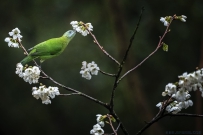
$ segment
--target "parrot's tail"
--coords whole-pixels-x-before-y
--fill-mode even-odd
[[[25,57],[21,62],[20,62],[23,66],[29,62],[33,60],[34,59],[30,56]]]

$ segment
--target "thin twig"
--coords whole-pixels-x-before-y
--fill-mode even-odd
[[[121,129],[125,135],[129,135],[129,134],[125,127],[118,116],[115,112],[114,110],[110,110],[110,114],[115,118],[117,123],[119,124]],[[117,128],[116,132],[118,130]]]
[[[102,51],[105,55],[106,55],[112,60],[119,65],[120,65],[120,63],[106,51],[103,46],[100,45],[95,36],[87,27],[85,24],[83,24],[84,28],[85,26],[88,32],[89,32],[93,39],[93,42],[98,45],[98,46]]]
[[[126,51],[122,61],[121,64],[122,66],[124,64],[127,57],[130,49],[131,47],[136,34],[139,27],[142,16],[144,9],[144,7],[142,7],[141,11],[138,22],[135,29],[133,34],[131,38],[130,39],[130,43]]]
[[[109,123],[115,135],[117,135],[117,131],[114,129],[111,119],[112,115],[111,117],[108,113],[107,115],[108,119],[109,119]]]
[[[90,100],[94,101],[94,102],[99,104],[103,106],[108,109],[109,108],[108,104],[101,101],[90,96],[76,90],[71,88],[59,83],[59,82],[56,81],[45,73],[41,68],[40,70],[41,72],[44,76],[40,78],[48,79],[50,80],[55,84],[65,89],[74,93],[78,93],[77,94],[82,96]],[[28,55],[28,53],[26,49],[24,47],[21,42],[18,41],[18,44],[19,42],[21,48],[22,48],[26,55]],[[39,66],[35,60],[33,60],[36,66]]]
[[[117,132],[119,128],[121,123],[119,123],[116,129],[116,133]]]
[[[75,95],[79,95],[81,93],[73,93],[69,94],[60,94],[56,96],[68,96]]]
[[[169,31],[169,27],[175,16],[176,18],[176,15],[175,15],[174,15],[171,20],[171,21],[167,27],[163,35],[162,34],[162,38],[161,36],[158,44],[155,50],[151,53],[143,60],[137,65],[133,68],[126,72],[117,82],[118,83],[128,74],[136,69],[140,66],[149,58],[162,46],[163,42],[162,42],[164,38]]]
[[[108,104],[101,101],[90,96],[76,90],[72,88],[71,88],[59,83],[59,82],[56,81],[45,73],[42,69],[41,72],[42,72],[44,76],[48,77],[49,81],[50,80],[57,85],[65,89],[74,93],[78,93],[77,94],[82,96],[90,100],[94,101],[94,102],[99,104],[103,106],[108,109],[109,108]]]
[[[107,75],[112,77],[116,77],[116,74],[112,74],[105,72],[101,70],[99,70],[102,74]]]
[[[136,135],[140,135],[148,128],[153,124],[159,120],[167,116],[179,116],[194,117],[202,117],[203,119],[203,115],[195,114],[180,113],[176,114],[166,113],[168,114],[166,114],[159,116],[155,117],[149,122],[139,131],[138,131]]]
[[[110,106],[113,111],[114,104],[114,101],[115,91],[118,84],[119,83],[117,83],[121,73],[123,66],[128,55],[129,51],[131,47],[136,33],[139,27],[140,22],[142,17],[142,14],[144,10],[144,7],[142,7],[141,12],[139,18],[139,19],[136,26],[133,34],[130,40],[130,42],[128,47],[123,58],[123,60],[122,60],[120,65],[119,66],[117,74],[115,80],[113,88],[111,95],[110,102]]]
[[[23,50],[26,56],[29,55],[27,51],[19,40],[17,38],[17,42],[21,45],[20,46]],[[39,66],[35,60],[33,58],[33,63],[34,61],[35,65],[39,67]]]

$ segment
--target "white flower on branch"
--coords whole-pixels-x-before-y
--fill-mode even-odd
[[[47,89],[45,85],[41,85],[43,86],[39,86],[39,88],[35,87],[32,88],[32,95],[37,99],[41,98],[40,99],[42,100],[42,104],[51,104],[51,102],[50,98],[53,98],[51,99],[55,98],[55,96],[60,94],[58,88],[59,87],[53,87],[49,86]]]
[[[12,37],[7,37],[5,38],[5,42],[7,42],[9,47],[19,48],[19,43],[17,42],[20,42],[22,37],[22,35],[20,35],[20,30],[17,28],[13,29],[10,33],[9,31],[9,35]]]
[[[95,135],[103,135],[104,133],[104,131],[99,124],[95,124],[97,125],[94,125],[92,131],[91,129],[90,134]]]
[[[96,115],[97,119],[96,118],[97,124],[98,124],[102,127],[104,127],[105,124],[103,120],[101,120],[102,116],[101,114],[98,114]]]
[[[83,60],[81,69],[86,69],[87,67],[87,63],[88,62],[84,61]]]
[[[182,22],[186,22],[187,16],[183,15],[182,16],[181,14],[180,19]]]
[[[88,30],[91,31],[93,31],[93,27],[91,23],[86,23],[86,24],[81,21],[80,22],[76,21],[72,21],[70,24],[72,25],[73,29],[77,31],[77,32],[82,34],[83,36],[87,36],[87,34],[89,34]]]
[[[40,71],[38,67],[34,66],[33,67],[25,69],[24,73],[23,74],[23,78],[25,82],[29,82],[30,84],[34,83],[38,83],[38,80],[40,76]]]
[[[165,90],[166,91],[162,92],[162,96],[166,96],[167,95],[171,96],[172,94],[176,93],[176,85],[175,85],[171,83],[170,82],[167,86],[166,84]]]
[[[18,45],[17,41],[9,37],[7,37],[6,39],[5,37],[5,42],[7,42],[9,47],[19,48],[19,43]]]
[[[93,61],[92,62],[87,64],[87,67],[90,71],[92,75],[98,75],[98,71],[100,70],[96,63]]]
[[[203,82],[203,68],[188,74],[187,72],[183,73],[182,75],[178,76],[179,80],[177,83],[173,84],[171,83],[167,84],[164,92],[162,92],[162,96],[166,96],[167,95],[171,97],[174,101],[171,103],[166,107],[166,111],[174,113],[176,113],[180,112],[182,108],[186,109],[190,106],[193,106],[193,104],[192,100],[189,100],[191,96],[189,92],[199,90],[201,93],[202,98],[203,96],[203,90],[202,86]],[[157,104],[156,107],[159,107],[161,110],[162,104],[161,102]]]
[[[80,73],[81,74],[83,75],[81,76],[89,80],[90,80],[92,76],[90,75],[98,75],[98,72],[100,69],[94,61],[90,62],[92,63],[86,63],[88,62],[84,61],[83,60],[82,65]]]
[[[160,21],[164,23],[164,26],[168,26],[169,24],[170,23],[166,20],[166,16],[165,19],[163,16],[162,18],[161,16]]]
[[[11,37],[12,35],[14,40],[19,39],[17,40],[21,41],[22,35],[20,35],[20,30],[17,28],[13,29],[10,33],[9,31],[9,34]]]
[[[34,83],[38,83],[38,81],[40,77],[40,72],[41,72],[37,66],[29,67],[28,68],[24,67],[23,66],[21,63],[18,63],[16,66],[16,72],[14,73],[18,74],[19,77],[23,78],[25,82],[29,82],[30,84]]]
[[[158,106],[160,110],[162,107],[162,102],[160,102],[156,105],[157,108]]]
[[[20,76],[18,77],[21,77],[22,79],[23,75],[23,65],[21,63],[17,63],[16,68],[16,72],[14,72]]]
[[[87,79],[88,80],[92,79],[91,78],[91,75],[89,71],[90,70],[86,68],[86,69],[80,71],[80,74],[82,74],[82,77]]]

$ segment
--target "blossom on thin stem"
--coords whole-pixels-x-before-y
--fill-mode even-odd
[[[83,60],[81,69],[80,74],[82,74],[82,77],[87,79],[90,80],[92,76],[90,75],[98,75],[98,72],[100,69],[94,61],[90,62],[92,63],[86,63],[88,62],[84,61]]]
[[[86,35],[89,34],[88,30],[91,31],[93,31],[93,27],[91,23],[86,23],[86,24],[81,21],[77,22],[79,21],[72,21],[70,24],[72,25],[73,29],[80,33],[84,36],[88,36]]]
[[[82,77],[88,79],[86,80],[90,80],[92,76],[91,75],[89,71],[90,70],[86,68],[86,69],[80,71],[80,74],[82,74]]]
[[[99,124],[95,124],[97,125],[94,125],[92,131],[91,129],[90,134],[95,135],[103,135],[104,133],[104,131]]]
[[[164,23],[164,26],[168,26],[170,23],[172,19],[172,16],[165,16],[167,17],[162,17],[161,16],[160,21]],[[174,19],[182,21],[182,22],[186,22],[187,16],[183,15],[179,16],[174,15]]]
[[[11,37],[12,35],[14,40],[19,39],[17,40],[21,41],[22,35],[19,34],[21,33],[20,30],[17,28],[13,29],[10,33],[9,31],[9,34]]]
[[[91,129],[90,134],[95,135],[103,135],[104,134],[104,130],[100,127],[104,127],[105,123],[104,125],[104,121],[103,121],[106,116],[103,117],[101,114],[98,114],[96,115],[97,119],[96,117],[97,124],[94,125],[92,131]]]
[[[190,100],[191,94],[190,96],[189,92],[199,90],[201,93],[202,98],[203,96],[203,85],[202,87],[203,81],[203,68],[188,74],[187,72],[183,73],[182,75],[178,76],[179,80],[179,81],[174,84],[172,83],[167,84],[163,93],[162,91],[162,96],[169,96],[174,100],[166,107],[166,111],[167,111],[170,113],[175,113],[173,114],[180,112],[183,108],[186,109],[190,106],[193,106],[193,102],[194,101]],[[162,107],[162,102],[161,102],[155,105],[161,109]]]
[[[9,47],[19,48],[19,43],[18,45],[17,41],[9,37],[7,37],[6,39],[5,37],[5,42],[7,42]]]
[[[10,33],[9,31],[9,35],[12,37],[6,37],[4,41],[7,42],[9,47],[19,48],[19,43],[17,42],[21,42],[22,35],[20,35],[20,30],[17,28],[13,29]]]
[[[41,72],[39,68],[40,67],[35,66],[31,67],[22,67],[24,66],[20,63],[17,63],[16,68],[16,72],[14,73],[18,74],[19,77],[23,78],[25,82],[29,82],[30,84],[34,83],[38,83],[38,81],[40,77],[40,72]]]
[[[96,118],[97,124],[98,124],[102,127],[104,127],[105,124],[103,120],[102,119],[102,115],[100,114],[98,114],[96,115],[97,119]]]
[[[93,61],[92,62],[87,64],[87,68],[88,68],[92,75],[98,75],[98,71],[100,70],[96,63]]]
[[[164,26],[168,26],[169,24],[170,23],[166,20],[166,16],[165,19],[163,16],[162,18],[161,16],[160,21],[164,23]]]
[[[183,15],[182,15],[179,17],[182,22],[186,22],[187,16]]]
[[[34,87],[32,89],[32,93],[33,97],[36,97],[34,98],[39,99],[39,97],[42,101],[42,104],[51,104],[51,102],[50,97],[51,99],[55,98],[55,96],[60,94],[59,89],[58,91],[58,87],[53,87],[49,86],[48,88],[44,85],[40,86],[38,87],[40,88]]]

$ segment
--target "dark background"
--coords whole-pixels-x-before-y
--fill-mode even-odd
[[[94,27],[93,32],[102,46],[114,57],[120,61],[129,43],[129,40],[137,23],[142,5],[145,9],[141,23],[123,71],[123,73],[133,67],[137,64],[156,48],[159,38],[163,33],[166,27],[159,21],[160,17],[177,14],[178,15],[187,15],[187,22],[174,21],[171,27],[171,31],[163,41],[169,45],[169,51],[165,52],[161,49],[149,59],[140,67],[125,78],[119,85],[116,92],[115,101],[115,109],[118,115],[130,134],[134,134],[144,126],[144,121],[149,121],[155,116],[158,111],[156,104],[165,99],[160,95],[165,88],[166,83],[179,81],[177,76],[185,72],[192,72],[197,67],[203,68],[203,58],[201,54],[203,46],[203,0],[197,0],[106,0],[35,0],[31,1],[17,0],[3,0],[0,5],[0,33],[1,81],[0,108],[1,106],[0,131],[2,135],[16,134],[21,135],[34,135],[38,134],[53,135],[57,134],[66,135],[88,134],[96,122],[96,114],[107,114],[108,112],[105,108],[84,98],[79,96],[57,97],[53,99],[51,105],[45,105],[31,96],[31,90],[33,86],[38,86],[38,84],[30,85],[24,81],[15,74],[15,70],[16,64],[24,58],[22,49],[9,48],[4,41],[10,31],[16,27],[20,29],[23,36],[22,43],[28,49],[40,42],[54,37],[58,37],[68,30],[73,28],[69,23],[74,20],[86,22],[91,22]],[[114,80],[113,78],[100,74],[89,80],[83,79],[79,73],[82,61],[90,62],[95,61],[102,70],[111,73],[117,73],[117,65],[100,51],[100,50],[92,41],[91,36],[83,37],[78,33],[66,49],[62,55],[47,61],[43,63],[42,67],[45,72],[59,82],[65,85],[83,92],[104,102],[109,102]],[[144,134],[166,134],[167,131],[201,131],[203,135],[202,118],[178,117],[166,117],[150,127]],[[202,114],[202,100],[200,92],[191,92],[194,106],[182,110],[181,112]],[[48,86],[55,86],[51,81],[41,79],[40,82]],[[112,132],[108,125],[103,129],[108,133]],[[70,93],[61,88],[60,87],[60,93]],[[119,135],[123,134],[119,129]]]

